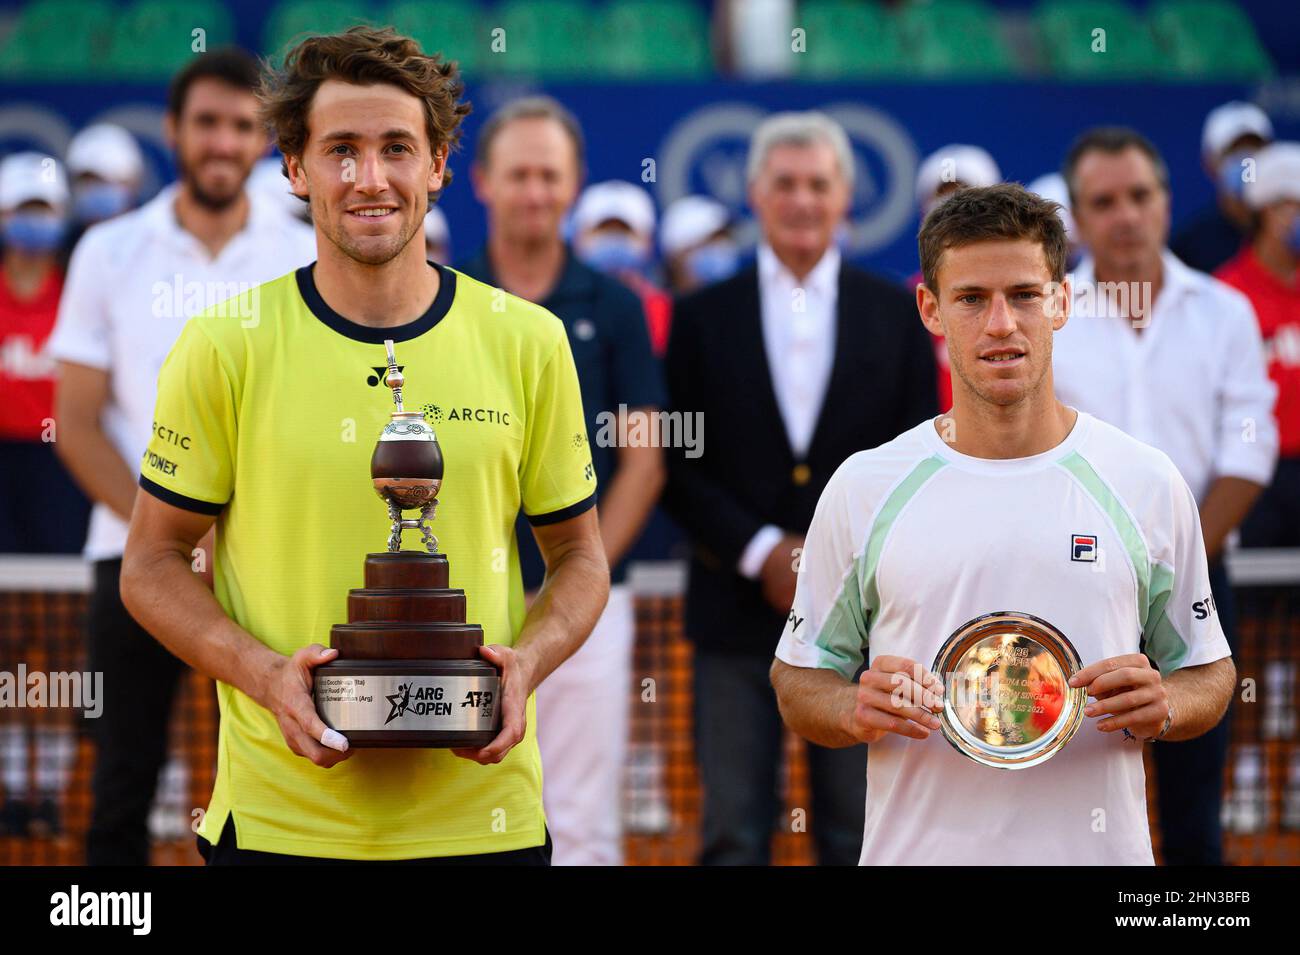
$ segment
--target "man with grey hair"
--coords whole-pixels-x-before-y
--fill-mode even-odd
[[[858,450],[877,446],[937,412],[934,353],[909,295],[889,283],[844,263],[834,239],[850,208],[854,159],[846,134],[829,116],[814,112],[777,114],[760,125],[753,137],[748,165],[748,195],[762,229],[757,264],[678,301],[666,360],[672,409],[705,413],[708,438],[697,457],[670,449],[666,505],[693,542],[684,627],[695,648],[695,734],[704,794],[703,864],[767,864],[776,815],[783,726],[767,670],[792,603],[803,538],[822,490],[839,463]],[[863,831],[866,757],[864,748],[832,749],[809,745],[808,759],[812,788],[812,831],[820,864],[857,864]],[[781,823],[803,832],[803,814]]]

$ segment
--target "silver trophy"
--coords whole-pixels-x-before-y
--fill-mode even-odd
[[[940,717],[943,735],[961,754],[984,765],[1002,769],[1021,769],[1038,765],[1058,753],[1080,727],[1087,696],[1086,687],[1070,688],[1068,679],[1081,669],[1080,657],[1066,636],[1050,623],[1032,615],[1012,610],[981,615],[960,626],[944,643],[930,668],[944,684],[944,709]]]

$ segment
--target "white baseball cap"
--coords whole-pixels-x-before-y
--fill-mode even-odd
[[[944,184],[950,182],[959,182],[969,187],[985,187],[995,185],[1003,180],[1000,168],[989,152],[978,146],[966,144],[951,144],[934,152],[923,161],[918,170],[916,184],[916,202],[922,207],[926,206]]]
[[[1067,184],[1061,174],[1053,172],[1038,177],[1025,187],[1028,191],[1050,201],[1058,203],[1061,207],[1059,214],[1063,222],[1067,238],[1071,242],[1075,241],[1075,226],[1072,214]]]
[[[681,198],[670,204],[664,214],[659,239],[663,254],[670,257],[701,242],[720,230],[726,228],[732,219],[729,210],[721,203],[705,196],[693,195]]]
[[[0,162],[0,211],[11,211],[26,202],[37,200],[45,202],[61,212],[65,210],[69,197],[69,193],[66,175],[61,164],[55,158],[33,151],[25,151],[10,155]]]
[[[1256,105],[1242,101],[1231,101],[1213,109],[1205,119],[1202,135],[1202,156],[1215,161],[1236,140],[1243,136],[1253,135],[1270,142],[1274,136],[1273,126],[1267,114]]]
[[[437,205],[431,205],[424,221],[424,231],[426,242],[445,246],[450,240],[449,224],[445,215]]]
[[[143,155],[135,138],[122,127],[106,123],[90,125],[74,136],[69,145],[66,158],[69,174],[73,177],[86,173],[92,174],[110,182],[125,183],[137,182],[142,176],[144,169]]]
[[[1278,141],[1265,146],[1256,157],[1256,165],[1254,178],[1245,182],[1243,188],[1243,199],[1253,209],[1261,209],[1275,202],[1288,199],[1300,201],[1300,142]]]
[[[584,190],[578,201],[573,214],[573,229],[580,233],[610,220],[622,221],[636,234],[648,237],[653,236],[656,218],[653,200],[645,190],[628,182],[617,180],[610,180],[591,185]]]

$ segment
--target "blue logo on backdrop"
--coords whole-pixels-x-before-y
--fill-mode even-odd
[[[846,130],[854,151],[854,190],[852,208],[843,239],[845,251],[852,256],[868,254],[889,245],[913,220],[913,187],[918,155],[911,136],[889,113],[860,103],[838,102],[819,107]],[[713,103],[692,112],[668,131],[659,152],[658,189],[661,207],[689,193],[712,195],[739,215],[746,209],[746,164],[750,137],[769,111],[740,102]],[[737,237],[745,246],[757,241],[757,224],[751,219],[738,219]]]

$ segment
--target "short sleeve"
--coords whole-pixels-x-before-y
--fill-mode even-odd
[[[818,502],[799,560],[795,597],[776,651],[776,657],[791,666],[833,669],[851,681],[863,662],[868,642],[868,617],[864,610],[861,541],[856,540],[856,523],[851,512],[848,474],[843,464],[826,486]]]
[[[629,408],[648,407],[662,408],[666,401],[659,363],[652,350],[646,319],[640,300],[629,290],[615,300],[615,338],[613,348],[613,381],[615,405],[624,404]]]
[[[520,470],[521,500],[524,514],[533,526],[555,523],[577,516],[595,505],[596,479],[583,411],[577,372],[567,338],[560,327],[556,345],[531,389]]]
[[[71,258],[60,299],[56,324],[46,346],[48,354],[57,360],[83,365],[102,370],[109,370],[112,360],[109,318],[106,307],[112,285],[105,280],[105,267],[100,261],[98,237],[88,233],[76,247]]]
[[[151,437],[141,463],[140,487],[167,503],[188,510],[214,515],[219,514],[233,493],[237,428],[236,401],[232,380],[214,344],[195,319],[188,321],[161,368]]]
[[[1171,474],[1171,493],[1166,513],[1161,521],[1164,526],[1148,529],[1148,540],[1152,551],[1147,613],[1143,633],[1143,649],[1164,676],[1186,666],[1197,666],[1230,656],[1231,652],[1222,629],[1211,588],[1198,508],[1191,490],[1181,476],[1175,472]]]

